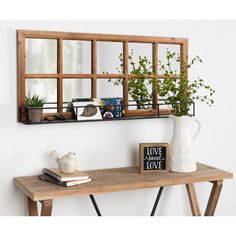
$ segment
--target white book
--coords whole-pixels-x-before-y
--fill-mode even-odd
[[[63,182],[68,181],[85,180],[89,179],[91,177],[85,172],[76,170],[74,173],[70,174],[65,174],[60,172],[58,168],[43,168],[42,171],[42,173],[52,177],[53,178],[59,181]]]

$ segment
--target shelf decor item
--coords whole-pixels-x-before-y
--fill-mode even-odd
[[[139,146],[139,167],[140,173],[154,171],[169,171],[169,144],[167,143],[140,143]]]
[[[25,101],[28,112],[28,119],[30,123],[39,122],[43,121],[42,120],[42,117],[43,107],[46,102],[46,98],[42,98],[35,94],[31,97],[29,92],[28,96],[25,96]]]
[[[107,98],[94,98],[93,100],[97,102],[100,108],[101,114],[103,119],[107,119],[118,118],[122,117],[122,98],[118,97],[111,97]]]
[[[58,153],[56,151],[52,151],[49,155],[58,165],[58,167],[61,173],[67,174],[71,174],[75,172],[76,172],[77,168],[77,161],[75,153],[71,152],[65,155],[60,158]]]
[[[91,101],[93,102],[73,102],[73,105],[77,119],[78,121],[93,120],[102,120],[102,117],[98,102],[97,102]]]
[[[180,62],[181,60],[179,55],[171,51],[167,50],[166,55],[167,63],[163,64],[160,60],[158,65],[160,70],[165,74],[165,79],[159,81],[157,85],[157,90],[159,91],[159,95],[165,99],[166,104],[170,104],[172,116],[170,116],[174,123],[174,127],[172,137],[170,144],[170,170],[176,172],[191,172],[196,171],[197,166],[193,156],[193,142],[199,133],[201,126],[199,121],[189,116],[190,104],[196,100],[198,100],[212,106],[215,101],[211,98],[215,92],[209,85],[205,85],[205,82],[199,77],[192,82],[188,80],[188,69],[198,62],[203,63],[199,56],[194,57],[189,64],[181,62],[181,67],[179,76],[170,66],[176,62]],[[196,133],[192,138],[191,131],[191,126],[194,121],[199,125]]]

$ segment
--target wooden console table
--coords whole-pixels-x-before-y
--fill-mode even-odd
[[[195,183],[204,182],[211,182],[213,185],[205,212],[205,216],[213,216],[216,208],[223,184],[223,180],[233,178],[233,174],[232,173],[202,164],[198,164],[197,172],[187,173],[161,172],[153,172],[140,174],[137,168],[133,167],[97,170],[87,171],[92,178],[92,182],[84,185],[72,187],[64,187],[39,180],[37,176],[17,177],[14,179],[15,185],[28,197],[28,210],[30,216],[37,216],[38,212],[37,201],[41,202],[42,205],[41,210],[41,216],[50,216],[52,212],[53,199],[70,196],[89,195],[97,213],[100,217],[101,214],[94,197],[93,194],[96,194],[110,192],[125,191],[129,190],[160,187],[157,197],[152,210],[151,217],[155,214],[157,205],[161,196],[162,191],[165,186],[182,185],[182,184],[186,185],[189,200],[193,216],[200,216],[201,214],[194,185]]]

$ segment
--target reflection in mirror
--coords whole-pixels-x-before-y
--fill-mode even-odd
[[[28,73],[52,73],[56,74],[57,72],[57,40],[51,39],[33,39],[27,38],[26,41],[26,61],[25,59],[26,67],[25,72]]]
[[[45,97],[47,101],[47,103],[51,103],[52,102],[54,104],[45,104],[44,107],[57,107],[57,79],[42,79],[38,78],[40,79],[26,79],[26,95],[28,96],[30,92],[30,96],[33,96],[34,94],[39,95],[39,96],[44,98]],[[56,112],[56,109],[45,109],[45,112]]]
[[[91,42],[89,41],[68,40],[63,40],[63,73],[66,74],[90,74],[91,72]]]
[[[167,50],[171,52],[175,52],[177,57],[178,57],[178,53],[180,56],[180,45],[174,44],[158,44],[158,61],[161,61],[165,66],[168,62],[166,56],[166,54]],[[175,73],[176,74],[180,74],[180,62],[176,62],[175,60],[171,60],[171,68]],[[162,71],[159,66],[158,71],[158,73],[161,74],[163,74],[163,71]]]
[[[91,79],[63,79],[63,102],[71,102],[73,98],[91,98]]]
[[[123,53],[123,44],[119,42],[97,42],[97,73],[100,74],[105,73],[114,74],[118,74],[121,72],[118,72],[117,67],[120,71],[120,65],[121,63],[119,59],[120,54]]]
[[[152,108],[153,100],[153,90],[152,79],[145,79],[131,78],[132,79],[129,79],[128,87],[129,85],[128,91],[129,89],[129,95],[128,99],[129,101],[128,105],[129,105],[128,109],[131,110],[143,109]]]
[[[167,96],[160,96],[160,94],[158,94],[158,98],[159,108],[161,109],[170,110],[171,108],[171,106],[170,105],[165,103],[166,97]],[[160,78],[159,81],[162,81],[164,79]]]
[[[122,98],[123,96],[123,89],[122,85],[119,85],[117,86],[113,84],[119,79],[111,79],[111,81],[110,83],[108,79],[97,79],[97,97],[100,98],[114,98],[112,97]]]
[[[129,46],[129,54],[130,56],[133,52],[132,59],[132,60],[135,64],[135,66],[138,66],[139,64],[139,56],[143,57],[142,58],[146,57],[148,61],[152,63],[152,44],[144,43],[129,43],[128,48]],[[129,74],[132,70],[132,67],[130,63],[131,62],[129,59]]]

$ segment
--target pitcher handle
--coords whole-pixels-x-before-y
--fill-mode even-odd
[[[194,121],[198,124],[198,128],[195,134],[192,139],[194,141],[198,135],[201,129],[201,124],[199,120],[195,119],[192,120]]]

